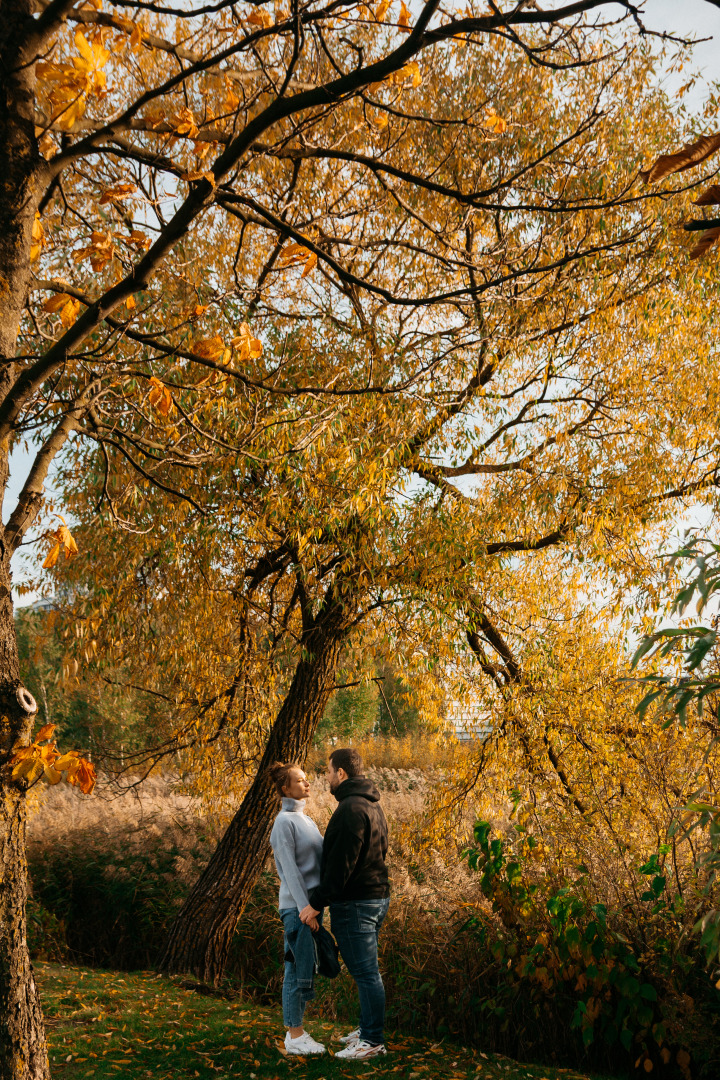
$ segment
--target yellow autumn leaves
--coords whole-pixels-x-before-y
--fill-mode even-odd
[[[49,313],[59,313],[63,326],[70,327],[74,322],[81,305],[80,301],[73,297],[65,293],[56,293],[43,303],[43,310]]]
[[[292,243],[283,249],[280,255],[279,262],[282,269],[303,264],[304,268],[300,278],[304,278],[317,265],[317,255],[304,245],[296,243]]]
[[[358,16],[362,21],[384,23],[393,5],[393,0],[382,0],[373,10],[369,5],[362,3],[358,5],[357,10]],[[395,25],[405,32],[410,33],[412,29],[410,22],[410,11],[405,2],[401,0],[400,12]],[[341,17],[350,18],[350,13],[344,13]]]
[[[52,110],[52,121],[65,129],[71,128],[84,113],[89,98],[103,98],[107,92],[104,68],[111,54],[97,38],[90,43],[80,29],[75,33],[75,41],[79,54],[73,58],[71,63],[40,62],[37,66],[37,77],[54,85],[48,99]]]
[[[150,378],[151,389],[148,398],[149,403],[164,417],[167,417],[173,408],[174,404],[171,393],[168,387],[155,376]]]
[[[72,555],[77,554],[78,548],[63,518],[58,515],[62,523],[55,531],[49,534],[49,538],[53,543],[43,563],[43,569],[50,569],[57,563],[60,553],[64,550],[66,560]]]
[[[192,356],[218,364],[227,365],[233,357],[242,362],[252,359],[258,359],[263,353],[263,343],[254,336],[248,324],[242,322],[238,335],[227,342],[218,334],[202,339],[196,339],[191,346]],[[175,407],[170,388],[153,375],[149,380],[151,386],[147,401],[162,417],[167,418]],[[198,304],[196,311],[201,314],[206,310]]]
[[[40,779],[51,786],[59,783],[64,777],[67,782],[78,787],[84,794],[89,794],[93,791],[96,781],[96,773],[93,764],[76,751],[61,754],[52,738],[56,726],[48,723],[40,729],[31,745],[19,749],[10,760],[13,781],[24,780],[29,788]]]

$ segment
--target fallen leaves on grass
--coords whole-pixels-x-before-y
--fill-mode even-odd
[[[254,1080],[282,1080],[296,1073],[305,1080],[352,1080],[358,1076],[358,1063],[337,1061],[332,1057],[288,1057],[282,1044],[283,1025],[280,1008],[264,1008],[237,996],[208,996],[151,972],[123,974],[39,963],[37,968],[45,1013],[48,1020],[51,1063],[64,1080],[103,1080],[118,1076],[125,1080],[166,1080],[250,1077]],[[404,1034],[390,1038],[387,1057],[363,1064],[362,1075],[414,1080],[561,1080],[584,1080],[578,1074],[540,1066],[525,1065],[446,1042],[432,1044]],[[334,1025],[310,1016],[308,1026],[329,1048],[340,1049],[335,1038],[347,1030],[348,1017]]]

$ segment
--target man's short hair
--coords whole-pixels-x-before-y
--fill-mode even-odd
[[[355,748],[338,748],[332,751],[329,759],[336,771],[341,768],[346,772],[348,778],[358,777],[364,775],[364,768],[361,756]]]

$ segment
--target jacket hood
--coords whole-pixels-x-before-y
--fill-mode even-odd
[[[347,779],[340,784],[333,793],[338,802],[350,796],[361,796],[372,802],[379,802],[381,797],[379,791],[375,785],[370,779],[363,777],[354,777]]]

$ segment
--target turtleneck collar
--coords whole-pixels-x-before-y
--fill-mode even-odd
[[[295,812],[304,813],[306,800],[298,800],[287,797],[282,797],[282,810],[288,812]]]

